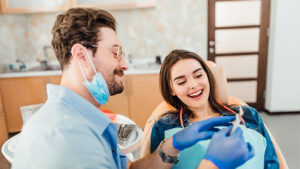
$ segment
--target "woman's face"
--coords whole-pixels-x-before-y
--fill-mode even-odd
[[[172,95],[177,97],[192,110],[195,109],[199,108],[207,104],[208,104],[208,99],[210,92],[210,87],[208,78],[206,73],[199,62],[199,61],[196,60],[191,58],[189,59],[185,59],[181,60],[174,64],[171,68],[171,81]]]

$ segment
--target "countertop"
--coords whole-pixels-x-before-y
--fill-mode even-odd
[[[62,71],[60,70],[49,70],[45,71],[34,71],[20,72],[16,72],[0,73],[0,78],[10,78],[27,77],[44,76],[52,76],[61,75],[62,73]],[[150,69],[148,70],[144,69],[144,70],[132,68],[131,70],[131,68],[123,73],[126,75],[133,75],[150,74],[158,74],[160,70],[160,68]]]
[[[159,74],[160,70],[160,65],[157,64],[153,62],[154,58],[143,58],[139,59],[133,59],[128,65],[129,69],[123,73],[126,75],[133,75],[152,74]],[[26,77],[45,76],[53,76],[62,75],[62,71],[60,70],[48,70],[46,71],[34,71],[14,72],[10,72],[0,73],[0,78],[11,78]],[[36,62],[32,62],[34,63],[28,63],[26,64],[28,68],[32,67],[37,66],[40,64]],[[59,65],[57,61],[53,62],[49,62],[50,66],[57,66]]]

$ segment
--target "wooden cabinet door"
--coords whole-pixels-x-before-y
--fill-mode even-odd
[[[0,91],[2,95],[2,99],[3,107],[6,117],[7,128],[9,133],[15,132],[19,132],[21,130],[23,123],[20,110],[20,107],[23,106],[41,103],[45,102],[47,98],[46,91],[46,85],[49,83],[53,83],[58,84],[60,80],[60,76],[45,76],[43,77],[33,77],[11,78],[6,78],[0,79]]]
[[[113,95],[115,96],[110,96],[108,102],[104,105],[100,107],[101,110],[101,108],[110,110],[115,113],[124,115],[130,118],[129,108],[128,101],[128,93],[127,82],[128,77],[126,76],[123,84],[124,86],[124,90],[121,94]]]
[[[47,84],[52,84],[59,85],[61,81],[61,75],[57,75],[59,76],[51,76],[47,77]]]
[[[5,118],[6,120],[3,108],[2,101],[1,92],[0,95],[0,148],[4,142],[8,139],[8,135],[6,122]]]
[[[142,75],[135,75],[129,76],[127,86],[128,86],[129,106],[129,107],[131,118],[134,121],[142,128],[144,128],[146,121],[150,116],[157,105],[163,100],[160,92],[159,85],[159,75],[157,74],[144,74]]]

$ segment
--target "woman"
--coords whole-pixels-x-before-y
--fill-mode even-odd
[[[231,116],[239,112],[239,107],[229,107],[221,104],[215,99],[214,88],[215,83],[212,75],[205,63],[197,54],[183,50],[174,50],[166,57],[162,65],[160,73],[160,83],[162,95],[165,100],[169,105],[173,106],[176,110],[169,112],[158,120],[153,126],[151,136],[151,152],[153,152],[163,140],[171,136],[183,128],[187,127],[192,123],[214,117],[221,116]],[[245,139],[253,145],[255,152],[255,157],[243,165],[239,168],[271,168],[273,169],[280,168],[274,146],[268,133],[258,113],[254,108],[246,106],[242,107],[244,113],[243,118],[245,126],[240,126],[243,131]],[[201,141],[192,147],[181,152],[179,158],[179,162],[172,167],[175,168],[195,168],[201,160],[205,153],[210,140],[206,141]]]

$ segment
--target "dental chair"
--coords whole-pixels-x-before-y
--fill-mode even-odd
[[[214,62],[210,61],[206,61],[206,64],[210,70],[211,71],[216,83],[215,84],[215,92],[216,100],[220,102],[225,105],[238,106],[247,105],[244,101],[238,98],[233,96],[229,96],[227,81],[225,74],[222,67],[216,65]],[[152,129],[156,121],[167,113],[171,110],[176,110],[172,106],[168,104],[164,101],[162,101],[154,110],[146,122],[144,129],[144,132],[142,137],[141,148],[139,154],[139,158],[142,158],[150,154],[151,136]],[[280,166],[281,169],[288,169],[288,167],[284,157],[280,150],[279,146],[278,145],[271,134],[266,125],[265,126],[268,131],[275,148],[276,148],[276,154],[277,154]]]

